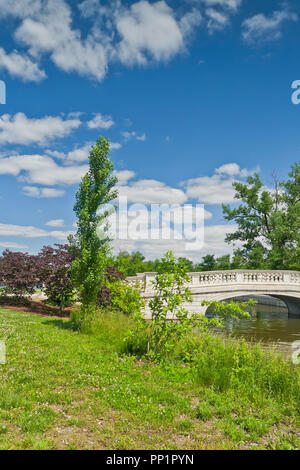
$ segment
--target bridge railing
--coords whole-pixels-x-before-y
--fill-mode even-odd
[[[191,280],[189,284],[191,287],[196,286],[208,286],[230,284],[293,284],[300,284],[300,272],[296,271],[263,270],[232,270],[229,271],[194,272],[187,274],[190,276]],[[127,280],[130,285],[138,284],[143,289],[148,290],[152,290],[152,281],[155,279],[156,273],[142,273],[132,277],[128,277]]]

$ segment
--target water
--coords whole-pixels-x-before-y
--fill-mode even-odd
[[[236,337],[242,337],[249,341],[260,342],[264,348],[273,345],[274,345],[276,349],[287,355],[291,355],[293,351],[292,345],[296,341],[300,341],[300,317],[296,319],[288,318],[288,314],[286,309],[281,307],[262,305],[257,305],[255,308],[257,313],[249,319],[240,320],[237,324],[227,324],[224,330]]]

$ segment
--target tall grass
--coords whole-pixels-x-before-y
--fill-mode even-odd
[[[300,367],[293,364],[279,353],[272,351],[266,351],[258,344],[252,344],[240,339],[235,339],[213,333],[201,333],[195,332],[182,340],[173,352],[170,360],[175,368],[181,368],[184,363],[190,368],[190,373],[195,381],[201,386],[207,387],[219,393],[225,393],[232,391],[235,395],[240,394],[251,401],[264,397],[287,403],[292,403],[300,412]],[[142,331],[138,334],[130,335],[135,327],[133,320],[123,314],[112,312],[105,312],[100,310],[95,313],[88,326],[82,329],[86,333],[96,335],[107,348],[114,351],[118,354],[132,355],[141,358],[146,354],[147,346],[147,334]],[[76,311],[72,316],[72,321],[76,323]]]
[[[188,357],[193,367],[195,378],[199,384],[210,387],[220,392],[225,392],[231,389],[238,390],[246,396],[252,399],[262,394],[267,397],[286,402],[291,402],[300,408],[300,383],[299,366],[294,365],[280,354],[273,351],[265,351],[259,344],[251,344],[243,340],[222,337],[211,334],[203,334],[199,336],[193,336],[182,342],[178,349],[179,357]]]

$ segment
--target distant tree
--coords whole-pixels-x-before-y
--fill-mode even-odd
[[[50,301],[59,306],[60,313],[62,313],[65,306],[73,300],[74,290],[74,286],[72,280],[72,275],[71,270],[73,258],[68,245],[55,244],[55,247],[48,246],[44,246],[38,256],[39,263],[40,279],[42,280],[45,292]]]
[[[0,258],[0,285],[3,294],[11,294],[20,297],[34,293],[35,288],[40,284],[38,264],[39,266],[38,258],[35,256],[20,252],[13,252],[9,250],[5,250]]]
[[[117,270],[121,272],[126,276],[135,276],[139,272],[144,272],[144,263],[145,257],[138,251],[131,254],[125,251],[121,251],[116,258],[114,264]]]
[[[208,255],[207,255],[202,258],[202,262],[199,267],[201,268],[200,271],[211,271],[215,270],[217,265],[216,262],[215,256],[210,254]]]
[[[194,270],[194,265],[192,261],[184,257],[179,257],[178,260],[187,272],[193,272]]]
[[[279,183],[274,179],[274,189],[270,190],[264,188],[258,174],[248,177],[247,183],[234,182],[235,198],[242,203],[232,209],[229,205],[223,205],[223,211],[226,220],[236,222],[237,230],[227,235],[225,240],[229,243],[239,242],[240,246],[234,253],[242,258],[243,262],[248,268],[295,269],[300,269],[299,261],[300,205],[299,199],[300,189],[300,164],[298,163],[292,166],[289,180]]]
[[[115,189],[117,179],[113,174],[113,164],[109,157],[110,146],[107,139],[100,137],[97,141],[96,145],[92,146],[89,157],[89,172],[83,177],[76,195],[76,202],[74,208],[75,213],[77,217],[77,234],[69,239],[72,249],[77,255],[73,263],[72,269],[74,282],[78,289],[80,294],[81,306],[81,311],[83,319],[95,311],[98,293],[101,288],[104,284],[105,275],[105,271],[107,264],[107,257],[110,250],[110,240],[105,230],[109,213],[105,206],[110,203],[116,198],[118,193]],[[104,228],[100,237],[98,231],[101,224]],[[99,212],[102,207],[103,211]]]
[[[225,255],[216,259],[216,270],[230,270],[231,268],[231,260],[230,255]]]

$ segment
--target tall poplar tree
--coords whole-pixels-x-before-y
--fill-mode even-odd
[[[108,140],[101,136],[91,150],[89,156],[89,171],[82,179],[76,195],[76,202],[74,206],[74,211],[77,217],[77,234],[69,239],[75,255],[75,259],[72,266],[73,278],[80,294],[81,308],[83,317],[93,313],[96,307],[98,293],[103,285],[108,254],[110,249],[110,240],[108,236],[99,236],[98,230],[100,225],[104,226],[110,212],[105,209],[105,205],[109,204],[117,197],[118,193],[115,187],[117,183],[117,179],[113,174],[113,164],[109,156],[110,146]]]

